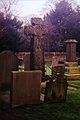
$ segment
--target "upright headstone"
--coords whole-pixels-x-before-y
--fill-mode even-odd
[[[76,62],[76,45],[77,41],[73,39],[69,39],[71,40],[67,40],[66,43],[66,61],[69,62]]]
[[[64,77],[64,65],[59,65],[54,67],[53,78],[49,81],[46,83],[45,98],[44,100],[47,102],[62,102],[66,100],[67,90],[67,81]]]
[[[12,85],[11,89],[12,87],[11,94],[11,103],[12,107],[14,107],[27,104],[27,105],[34,104],[40,104],[40,94],[41,78],[41,71],[37,71],[33,70],[35,71],[23,71],[21,72],[17,71],[13,71],[12,74]]]
[[[10,51],[5,51],[1,53],[0,54],[0,85],[10,85],[11,77],[11,71],[15,70],[16,72],[18,69],[18,60],[16,56],[17,55],[13,55],[15,54]]]

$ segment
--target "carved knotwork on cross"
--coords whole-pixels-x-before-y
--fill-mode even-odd
[[[31,52],[31,59],[30,57],[31,61],[31,67],[32,65],[31,69],[35,69],[38,70],[38,69],[43,71],[44,61],[43,53],[41,40],[43,35],[47,34],[48,33],[48,29],[47,25],[45,25],[41,18],[32,18],[31,20],[31,24],[33,25],[26,26],[24,29],[24,31],[27,37],[28,35],[31,39],[31,48],[30,46]]]
[[[35,65],[35,69],[39,69],[42,70],[43,66],[43,60],[44,62],[43,57],[42,45],[41,41],[42,35],[46,34],[48,31],[47,27],[43,24],[43,22],[41,18],[33,18],[32,17],[31,22],[33,26],[31,27],[33,27],[34,39],[34,53]]]

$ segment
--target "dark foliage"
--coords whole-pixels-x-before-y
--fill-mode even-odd
[[[7,15],[5,19],[4,14],[1,13],[0,16],[0,51],[9,50],[13,51],[13,52],[17,51],[20,44],[22,43],[20,35],[18,31],[21,27],[22,26],[22,22],[21,22],[14,17],[12,19],[12,16],[8,15]]]
[[[56,50],[60,50],[62,46],[63,51],[64,49],[65,51],[65,41],[68,39],[76,39],[78,42],[77,48],[79,52],[80,50],[79,51],[80,39],[80,8],[78,5],[74,10],[71,5],[71,4],[66,1],[67,0],[63,0],[61,1],[55,5],[57,6],[56,7],[54,11],[53,9],[47,17],[49,18],[52,25],[56,27],[53,27],[53,34],[55,34],[51,37],[53,37],[53,43],[57,42],[56,43],[57,47],[58,49]]]

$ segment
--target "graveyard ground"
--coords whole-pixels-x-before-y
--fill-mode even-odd
[[[50,103],[52,104],[47,103],[43,103],[37,106],[36,105],[32,106],[23,106],[13,109],[14,110],[9,109],[5,110],[6,109],[1,109],[0,112],[0,120],[8,120],[6,119],[11,120],[80,120],[80,81],[71,81],[67,83],[74,84],[78,85],[79,86],[75,89],[68,89],[67,94],[67,98],[65,102],[63,103]]]

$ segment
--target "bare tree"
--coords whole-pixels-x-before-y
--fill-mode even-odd
[[[0,8],[3,13],[4,13],[5,17],[8,15],[10,15],[12,11],[12,8],[15,4],[16,6],[17,0],[0,0]]]

